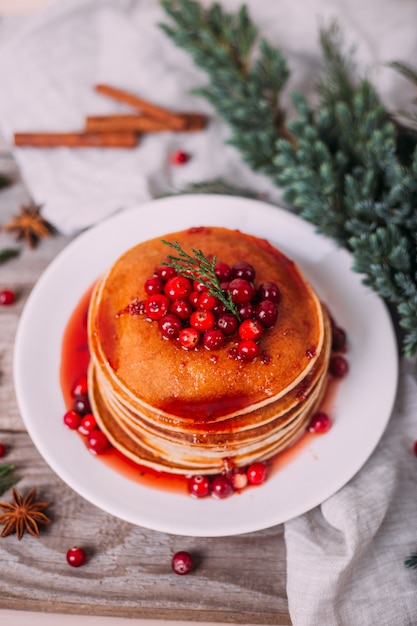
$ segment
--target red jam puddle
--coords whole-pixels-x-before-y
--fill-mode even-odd
[[[87,331],[87,321],[88,309],[93,287],[91,287],[82,297],[70,317],[64,333],[62,345],[60,375],[60,382],[66,408],[70,411],[73,403],[72,390],[77,380],[86,375],[90,358]],[[136,463],[125,456],[114,447],[110,448],[97,456],[99,460],[120,474],[129,479],[150,487],[183,494],[188,494],[187,484],[188,480],[186,476],[156,471]],[[301,453],[307,449],[310,444],[317,435],[306,432],[300,439],[268,462],[268,477],[291,462]],[[338,381],[331,379],[321,411],[330,413]],[[87,448],[85,436],[78,432],[76,433],[82,438]]]

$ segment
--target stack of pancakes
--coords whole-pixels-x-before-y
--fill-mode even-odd
[[[255,360],[246,362],[231,357],[238,338],[231,337],[223,348],[212,352],[201,346],[189,351],[182,348],[178,341],[163,339],[157,324],[148,320],[144,314],[136,314],[132,303],[146,299],[144,283],[166,259],[169,250],[159,237],[139,244],[124,253],[94,288],[89,311],[89,345],[91,356],[89,375],[89,394],[96,420],[115,447],[127,457],[142,465],[163,471],[182,474],[218,474],[227,462],[239,467],[270,458],[296,440],[306,429],[313,413],[317,411],[326,388],[331,339],[330,319],[317,296],[294,263],[266,241],[235,230],[206,226],[166,235],[162,239],[178,242],[187,253],[193,248],[231,266],[240,260],[250,262],[256,270],[256,283],[273,282],[278,285],[282,296],[275,326],[265,331],[260,340],[260,354]]]

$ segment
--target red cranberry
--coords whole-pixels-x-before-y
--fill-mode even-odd
[[[77,412],[73,410],[68,410],[64,415],[63,419],[64,423],[69,429],[73,430],[77,430],[79,428],[82,419],[80,414]]]
[[[218,475],[213,479],[211,486],[211,492],[212,496],[218,499],[226,498],[232,495],[234,490],[233,491],[233,486],[230,480],[226,476],[222,475]]]
[[[15,300],[15,293],[11,290],[4,290],[0,292],[0,305],[5,305],[5,306],[13,304]]]
[[[187,300],[175,299],[172,303],[170,307],[170,312],[172,313],[184,321],[188,319],[191,315],[193,311],[193,308],[190,302]]]
[[[222,316],[223,314],[227,312],[227,308],[223,303],[219,301],[219,302],[213,309],[213,313],[218,317]]]
[[[197,279],[193,281],[193,291],[197,291],[200,294],[208,290],[208,288],[204,283]]]
[[[238,311],[239,316],[241,320],[245,320],[253,318],[255,310],[253,304],[249,302],[239,306]]]
[[[192,557],[190,553],[186,551],[179,551],[174,554],[171,562],[172,568],[175,573],[180,575],[184,575],[189,573],[193,570],[194,566],[194,562]]]
[[[96,454],[100,454],[106,451],[109,447],[110,443],[106,435],[100,430],[96,428],[90,431],[87,436],[87,443],[90,450]]]
[[[86,434],[96,428],[97,428],[97,423],[95,418],[93,414],[92,415],[91,413],[86,415],[82,418],[81,423],[79,428],[82,433]]]
[[[224,335],[229,336],[233,335],[236,331],[238,326],[238,322],[235,316],[231,313],[223,313],[217,320],[217,327],[221,330]]]
[[[310,422],[309,431],[313,433],[322,433],[327,432],[331,428],[332,424],[331,420],[327,413],[322,412],[318,412],[314,414]]]
[[[247,474],[248,482],[253,485],[258,485],[264,482],[267,476],[267,467],[265,463],[259,462],[254,462],[249,466],[247,470]]]
[[[0,457],[3,457],[5,455],[6,449],[4,444],[0,442]]]
[[[278,309],[276,303],[268,300],[264,300],[256,305],[255,310],[255,316],[257,320],[261,323],[264,328],[270,328],[274,326],[276,322],[278,313]]]
[[[156,271],[157,276],[164,282],[166,282],[170,279],[177,275],[176,269],[170,266],[166,266],[162,265],[157,268]]]
[[[245,488],[247,486],[248,482],[248,478],[246,472],[242,469],[238,469],[240,470],[237,470],[233,473],[231,478],[233,486],[235,490],[241,490]]]
[[[200,339],[200,333],[194,328],[187,327],[182,329],[179,333],[179,342],[181,346],[187,349],[192,349],[196,347],[199,343]]]
[[[72,396],[84,396],[87,394],[88,390],[88,381],[87,376],[83,375],[76,380],[72,388],[71,393]]]
[[[250,282],[254,280],[255,276],[255,270],[253,266],[249,263],[244,261],[236,262],[232,267],[232,278],[241,278],[246,280]]]
[[[275,283],[271,282],[263,282],[258,288],[258,295],[260,300],[266,300],[274,302],[279,303],[281,299],[281,295],[280,291],[278,287]]]
[[[217,297],[212,295],[207,291],[206,291],[202,293],[201,294],[198,301],[198,307],[207,310],[214,310],[215,308],[219,303],[219,301]]]
[[[239,356],[242,360],[249,361],[254,360],[258,356],[259,352],[259,347],[257,343],[253,340],[247,339],[248,340],[243,340],[239,342],[238,347],[238,352]]]
[[[81,396],[76,396],[73,401],[73,404],[72,409],[77,413],[82,416],[88,414],[86,413],[91,413],[91,408],[89,400],[87,395],[79,395]]]
[[[207,496],[210,492],[210,482],[207,476],[201,475],[192,475],[188,480],[188,490],[191,495],[198,498]]]
[[[249,302],[253,298],[255,291],[253,285],[245,279],[235,278],[229,284],[228,289],[231,293],[232,299],[235,304],[243,304]]]
[[[191,315],[190,320],[190,326],[194,328],[199,331],[203,332],[212,328],[215,326],[215,317],[213,312],[201,309],[196,311]]]
[[[344,377],[347,373],[349,368],[348,363],[344,357],[338,355],[334,356],[330,359],[329,367],[329,371],[331,375],[337,378]]]
[[[190,158],[190,157],[186,152],[179,150],[174,152],[171,156],[171,162],[175,165],[182,165],[186,163]]]
[[[66,559],[69,565],[73,567],[79,567],[84,564],[86,559],[86,555],[85,551],[81,548],[77,547],[73,547],[68,550],[66,555]]]
[[[239,337],[242,339],[251,339],[255,341],[260,339],[263,332],[263,328],[260,322],[255,319],[247,319],[240,324],[238,331]]]
[[[221,348],[224,344],[224,335],[221,330],[215,329],[210,329],[204,333],[203,338],[203,344],[207,349],[212,350],[216,350]]]
[[[145,281],[144,287],[145,291],[148,295],[159,294],[163,292],[164,288],[164,283],[162,279],[156,276],[153,276]]]
[[[168,312],[170,305],[169,299],[166,295],[160,294],[154,294],[147,299],[145,303],[145,311],[148,317],[152,320],[158,320],[162,317]]]
[[[165,295],[172,299],[184,299],[188,297],[191,292],[192,285],[189,279],[184,276],[175,276],[167,281],[165,285],[164,290]]]
[[[413,451],[416,456],[417,456],[417,440],[416,440],[413,445]]]
[[[345,331],[341,328],[333,325],[332,330],[332,351],[340,351],[346,348],[346,335]]]
[[[198,306],[200,294],[198,291],[194,291],[189,295],[188,299],[193,308],[197,310]]]
[[[161,333],[165,338],[170,339],[174,339],[178,337],[179,333],[182,328],[182,323],[180,319],[175,315],[171,313],[168,313],[158,321],[158,325]]]
[[[221,283],[230,281],[232,277],[232,272],[229,264],[219,262],[215,264],[214,271],[216,276],[220,282]]]

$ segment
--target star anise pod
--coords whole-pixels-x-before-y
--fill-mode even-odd
[[[7,232],[16,232],[16,240],[24,239],[30,248],[34,248],[40,239],[51,236],[54,231],[53,227],[47,221],[40,213],[41,206],[31,204],[20,206],[20,213],[12,218],[8,223],[3,226],[3,230]]]
[[[0,502],[0,509],[3,509],[4,513],[0,514],[0,521],[4,526],[0,537],[4,537],[12,533],[16,533],[19,541],[26,531],[34,537],[39,537],[39,531],[38,524],[47,525],[52,521],[41,511],[49,506],[49,502],[36,502],[36,488],[32,488],[23,498],[16,488],[12,488],[13,503],[4,502]]]

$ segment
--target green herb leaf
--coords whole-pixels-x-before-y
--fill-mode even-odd
[[[235,304],[230,293],[225,294],[221,287],[220,282],[215,273],[216,257],[213,257],[212,261],[208,260],[202,251],[191,248],[192,256],[183,250],[177,241],[171,242],[163,239],[162,242],[177,252],[179,256],[168,255],[167,260],[163,264],[172,267],[177,271],[177,273],[188,278],[191,276],[206,286],[210,294],[218,298],[233,315],[240,321],[240,318]]]
[[[13,258],[14,258],[20,254],[19,250],[15,248],[8,248],[0,250],[0,264],[1,264]]]
[[[0,496],[11,487],[19,482],[20,478],[19,478],[14,475],[14,466],[9,464],[2,464],[0,467]]]

